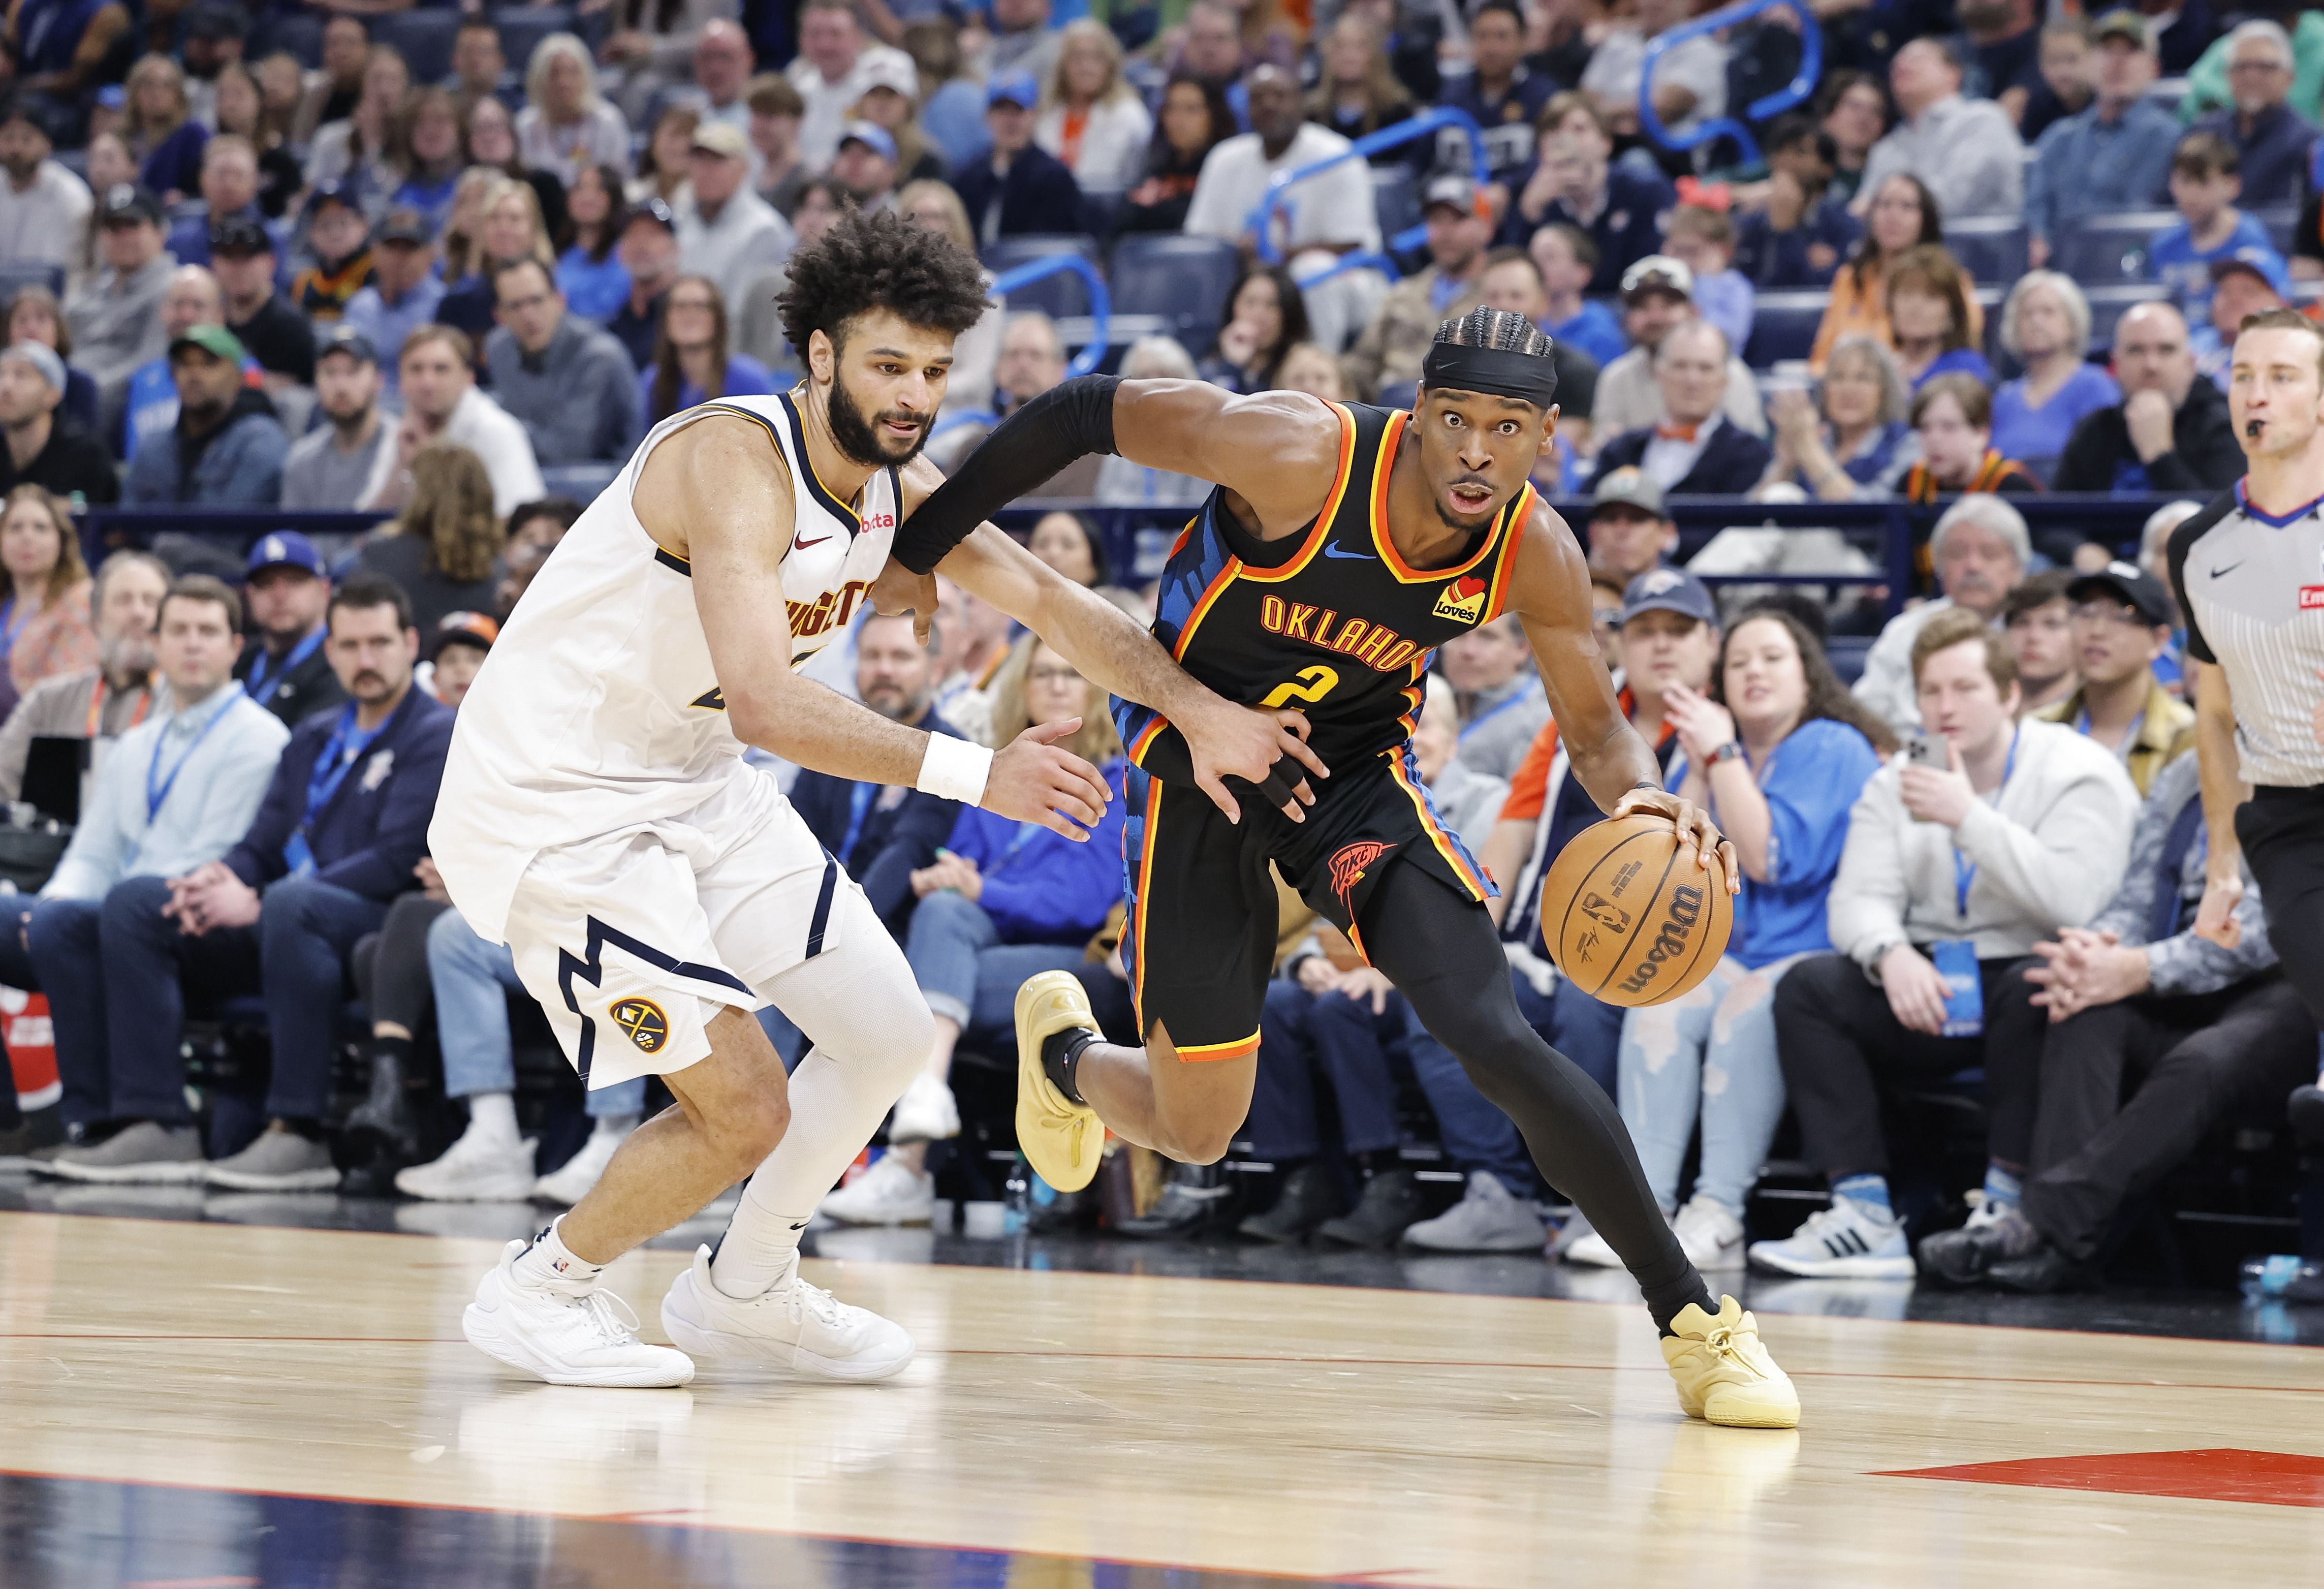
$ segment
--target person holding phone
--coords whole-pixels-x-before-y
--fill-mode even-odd
[[[2117,758],[2067,725],[2017,720],[2020,693],[2008,642],[1973,610],[1948,610],[1930,621],[1914,641],[1911,658],[1923,730],[1908,737],[1905,755],[1873,776],[1854,805],[1827,912],[1833,953],[1798,963],[1775,989],[1775,1022],[1784,1086],[1800,1126],[1804,1156],[1829,1177],[1833,1201],[1785,1240],[1755,1243],[1748,1261],[1772,1272],[1818,1278],[1910,1280],[1916,1270],[1902,1223],[1891,1206],[1880,1108],[1883,1090],[1898,1080],[1939,1078],[1983,1065],[1988,1046],[2039,1044],[2045,1018],[2020,972],[2038,943],[2089,920],[2112,896],[2123,875],[2139,797]],[[1988,1096],[1997,1155],[1976,1219],[1991,1222],[2016,1206],[2024,1151],[1998,1152],[2030,1139],[2034,1097]]]

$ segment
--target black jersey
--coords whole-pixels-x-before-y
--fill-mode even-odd
[[[1501,614],[1517,546],[1536,499],[1529,485],[1501,512],[1462,559],[1445,569],[1418,570],[1406,564],[1392,544],[1386,516],[1390,468],[1410,413],[1364,404],[1334,405],[1342,421],[1339,466],[1323,511],[1305,535],[1263,543],[1243,530],[1215,491],[1173,546],[1162,577],[1153,634],[1190,675],[1228,700],[1246,705],[1296,707],[1312,724],[1311,744],[1328,767],[1393,751],[1409,738],[1423,698],[1423,678],[1435,647]],[[1162,716],[1140,704],[1116,699],[1115,720],[1132,761],[1167,779],[1187,764],[1183,742]]]

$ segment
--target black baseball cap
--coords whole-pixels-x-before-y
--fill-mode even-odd
[[[456,611],[444,615],[429,644],[429,656],[431,661],[453,644],[466,645],[481,651],[489,651],[499,633],[498,622],[488,615],[470,611]]]
[[[318,214],[323,207],[335,204],[358,215],[363,215],[363,208],[353,185],[335,179],[317,184],[308,202],[307,212],[309,217]]]
[[[2154,576],[2130,563],[2116,559],[2101,570],[2080,575],[2068,584],[2065,594],[2070,604],[2110,596],[2129,605],[2150,626],[2168,626],[2176,623],[2168,591]]]
[[[377,229],[376,237],[379,242],[424,245],[433,242],[434,232],[426,216],[420,211],[407,208],[391,210]]]
[[[160,225],[162,212],[158,199],[150,190],[140,185],[121,182],[107,190],[97,208],[100,225],[108,226],[135,222]]]
[[[355,358],[359,362],[376,365],[379,361],[376,347],[369,337],[355,327],[340,324],[331,328],[319,341],[317,349],[317,360],[342,353]]]
[[[674,236],[678,228],[676,217],[668,203],[658,197],[650,197],[630,207],[623,223],[624,229],[641,220],[650,220]]]
[[[233,216],[212,223],[209,232],[209,245],[212,255],[251,256],[276,252],[275,243],[264,226],[255,219],[245,216]]]

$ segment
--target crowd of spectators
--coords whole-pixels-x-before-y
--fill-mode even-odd
[[[1408,402],[1435,324],[1481,304],[1526,313],[1555,339],[1562,413],[1536,483],[1584,503],[1600,644],[1671,786],[1711,807],[1738,844],[1746,885],[1729,957],[1685,1001],[1628,1014],[1581,995],[1551,965],[1534,903],[1545,865],[1591,819],[1514,623],[1444,648],[1413,746],[1416,777],[1490,871],[1520,1006],[1619,1104],[1663,1206],[1700,1265],[1743,1262],[1748,1196],[1786,1120],[1833,1201],[1791,1236],[1749,1248],[1762,1268],[1831,1278],[1914,1273],[1906,1231],[1947,1222],[1890,1194],[1884,1123],[1899,1088],[1984,1069],[1990,1161],[1962,1233],[1933,1236],[1917,1268],[2042,1290],[2091,1279],[2116,1211],[2237,1107],[2315,1075],[2316,1040],[2275,979],[2252,890],[2236,952],[2187,932],[2202,877],[2178,614],[2156,562],[2177,503],[2134,550],[2011,505],[2046,492],[2207,497],[2242,473],[2224,393],[2235,327],[2324,281],[2318,56],[2261,8],[2224,32],[2206,7],[2034,5],[1818,6],[1827,71],[1811,102],[1756,128],[1758,159],[1725,135],[1669,148],[1789,78],[1800,24],[1784,13],[1703,34],[1686,0],[1413,5],[1221,0],[1110,14],[1047,0],[965,9],[875,0],[468,13],[432,32],[394,0],[253,13],[228,0],[152,12],[28,2],[0,26],[0,345],[1,790],[72,832],[0,947],[0,981],[50,998],[63,1101],[16,1120],[0,1087],[0,1155],[78,1181],[201,1180],[234,1189],[395,1188],[417,1199],[578,1197],[650,1102],[638,1086],[589,1094],[586,1139],[552,1165],[520,1119],[508,953],[466,928],[421,849],[452,713],[535,570],[588,498],[654,425],[700,402],[780,390],[799,368],[771,309],[790,252],[849,208],[891,208],[990,257],[1023,238],[1204,239],[1230,265],[1193,332],[1122,339],[1121,371],[1360,402]],[[1182,1167],[1130,1234],[1176,1235],[1233,1219],[1251,1237],[1614,1260],[1541,1182],[1514,1131],[1379,975],[1289,892],[1247,1148],[1280,1171],[1270,1206],[1245,1210],[1213,1167]],[[872,1167],[832,1198],[837,1219],[924,1219],[963,1120],[954,1056],[1005,1043],[1009,997],[1034,972],[1074,969],[1115,1037],[1135,1036],[1119,957],[1120,876],[1077,847],[919,794],[798,773],[794,800],[908,948],[940,1033]],[[1111,768],[1121,753],[1090,681],[969,596],[948,589],[931,647],[869,618],[816,671],[896,720],[999,744],[1029,720],[1082,715],[1081,753]],[[1868,621],[1870,565],[1832,531],[1792,531],[1760,566],[1857,578],[1834,596],[1719,599],[1683,566],[1672,496],[1941,507],[1900,615]],[[961,346],[930,456],[946,465],[1065,374],[1082,326],[996,300]],[[1052,481],[1033,551],[1135,611],[1151,598],[1074,503],[1185,508],[1204,483],[1109,457]],[[118,535],[92,578],[74,513],[110,505],[372,515],[374,529],[320,547],[286,526],[226,562],[191,538]],[[180,1081],[180,1028],[237,1004],[270,1034],[269,1086],[237,1131],[194,1116]],[[1476,121],[1323,168],[1259,218],[1275,183],[1435,104]],[[1433,1212],[1404,1154],[1421,1115],[1464,1195]],[[361,1102],[337,1095],[347,994],[364,1004]],[[1693,567],[1729,574],[1760,532],[1730,531]]]

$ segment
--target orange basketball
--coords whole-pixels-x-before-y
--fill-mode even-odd
[[[1574,837],[1556,858],[1543,884],[1540,922],[1560,971],[1581,991],[1610,1004],[1626,1007],[1666,1003],[1695,987],[1713,971],[1728,947],[1733,926],[1733,903],[1718,862],[1706,871],[1696,864],[1694,845],[1682,843],[1668,818],[1647,812],[1596,823]]]

